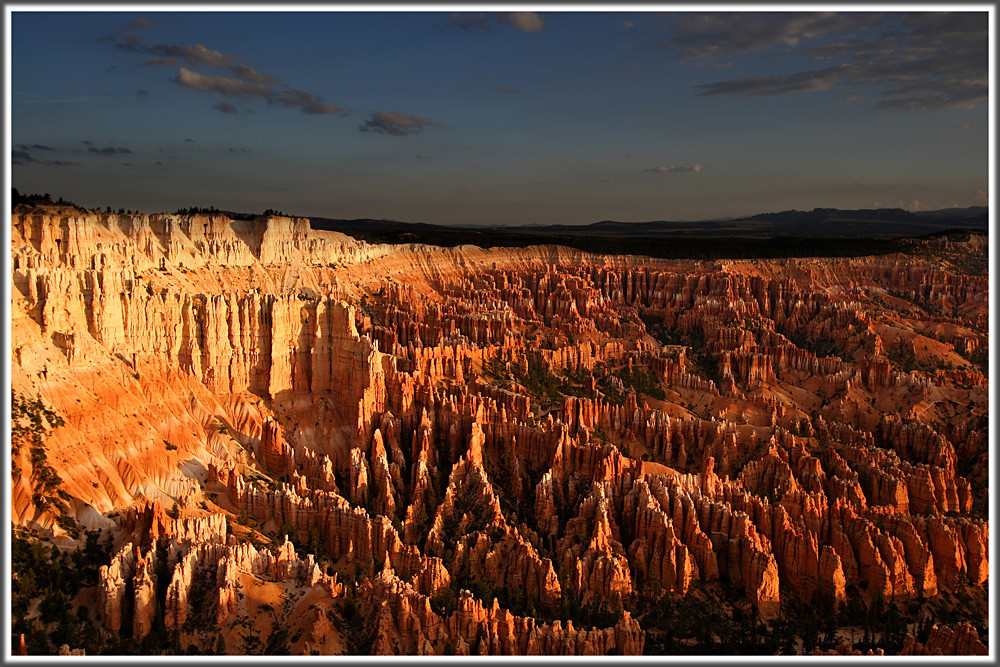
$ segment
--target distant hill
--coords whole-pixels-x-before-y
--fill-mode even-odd
[[[850,210],[819,208],[808,211],[793,210],[722,220],[698,221],[649,221],[635,222],[606,220],[586,225],[570,225],[452,226],[368,219],[340,220],[312,216],[313,227],[350,232],[389,234],[394,232],[421,235],[432,234],[485,235],[604,237],[614,235],[622,237],[696,238],[874,238],[885,239],[919,236],[956,228],[987,231],[989,223],[987,207],[969,207],[917,212],[900,209],[868,209]]]
[[[958,230],[988,232],[988,209],[984,207],[935,211],[912,212],[901,209],[872,209],[848,210],[817,208],[810,211],[783,211],[727,220],[630,222],[606,220],[587,225],[452,226],[369,219],[340,220],[318,217],[310,217],[313,228],[339,231],[372,243],[421,243],[448,247],[469,244],[485,247],[554,244],[578,248],[589,252],[711,259],[810,256],[853,256],[893,252],[901,248],[899,240]]]
[[[419,243],[448,247],[469,244],[485,247],[520,247],[550,244],[572,247],[594,253],[643,255],[668,258],[724,259],[827,256],[836,257],[884,254],[904,250],[910,238],[957,231],[988,231],[988,211],[981,207],[914,213],[900,209],[783,211],[730,220],[625,222],[607,220],[587,225],[455,226],[368,219],[339,220],[319,217],[310,217],[313,228],[339,231],[372,243]]]
[[[897,208],[848,210],[817,208],[810,211],[793,210],[776,213],[757,214],[743,220],[762,223],[758,231],[773,235],[850,237],[867,236],[882,238],[922,235],[957,227],[986,231],[989,223],[987,207],[970,207],[963,209],[952,208],[935,211],[912,212]]]

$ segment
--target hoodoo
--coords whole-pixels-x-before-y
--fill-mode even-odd
[[[69,620],[13,615],[30,653],[57,635],[67,652],[532,655],[753,652],[946,654],[986,652],[984,618],[988,580],[987,280],[941,258],[986,253],[984,236],[919,241],[881,257],[747,261],[691,261],[596,255],[553,245],[519,249],[367,244],[342,234],[312,230],[307,219],[270,216],[248,221],[218,215],[115,215],[66,207],[21,205],[11,218],[12,507],[16,550],[46,541],[45,560],[89,572],[64,600]],[[22,599],[30,589],[14,572]]]

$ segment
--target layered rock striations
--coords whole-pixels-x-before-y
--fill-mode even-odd
[[[986,344],[986,278],[957,274],[904,254],[853,259],[697,262],[595,256],[551,245],[520,250],[368,245],[335,233],[312,231],[307,220],[274,217],[240,222],[221,216],[127,216],[45,208],[16,210],[12,218],[12,383],[15,394],[38,397],[65,421],[45,436],[46,462],[19,450],[12,495],[14,521],[70,537],[73,522],[115,535],[115,555],[100,568],[96,607],[105,631],[141,639],[164,629],[198,642],[203,624],[222,626],[227,649],[240,651],[234,628],[261,615],[266,595],[279,596],[303,629],[294,651],[485,655],[637,654],[649,649],[648,632],[659,632],[649,605],[731,591],[756,619],[776,624],[798,603],[836,612],[838,605],[914,604],[988,587],[986,377],[969,359]],[[905,643],[908,653],[978,652],[978,639],[961,627]],[[44,464],[59,474],[63,513],[45,500]],[[354,637],[341,619],[360,614],[373,630]]]

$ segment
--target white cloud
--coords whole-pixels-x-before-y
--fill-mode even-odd
[[[242,57],[207,48],[201,44],[145,44],[135,30],[139,28],[147,28],[152,25],[148,20],[143,19],[131,22],[129,27],[102,40],[114,40],[116,48],[128,52],[153,56],[142,64],[154,66],[175,66],[182,63],[174,80],[178,85],[202,92],[217,93],[227,97],[246,99],[261,98],[271,104],[298,109],[306,114],[350,114],[345,109],[326,102],[314,94],[293,88],[271,75],[257,71],[244,63]],[[221,70],[231,76],[209,75],[190,68],[208,66]],[[225,113],[235,113],[236,109],[231,104],[224,102],[213,107]]]
[[[502,15],[501,20],[521,31],[526,32],[541,32],[545,25],[543,20],[537,12],[509,12]]]

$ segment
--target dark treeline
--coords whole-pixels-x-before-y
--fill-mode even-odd
[[[193,207],[179,208],[172,214],[181,216],[186,215],[202,215],[227,214],[227,212],[220,210],[213,206],[209,207],[205,207],[191,206]]]
[[[176,209],[172,214],[177,216],[196,215],[220,215],[228,217],[234,220],[244,220],[248,221],[263,217],[275,216],[292,217],[279,209],[269,208],[259,214],[222,210],[214,206],[190,206]],[[34,207],[53,206],[59,206],[72,207],[85,212],[88,209],[61,197],[54,199],[50,193],[39,193],[26,194],[12,187],[11,192],[11,207],[24,206]],[[134,211],[130,209],[118,208],[117,214],[140,214],[138,210]],[[116,211],[110,206],[105,208],[99,207],[92,209],[98,212],[112,213]]]
[[[54,201],[50,193],[38,194],[22,194],[16,188],[12,188],[11,195],[11,206],[14,207],[20,205],[48,205],[67,206],[79,208],[76,204],[61,197]]]
[[[261,217],[279,216],[286,217],[291,217],[288,214],[276,209],[268,208],[259,214],[253,213],[248,213],[225,210],[221,210],[213,206],[209,207],[196,207],[181,208],[174,212],[174,215],[222,215],[234,220],[247,221],[251,221]]]
[[[312,224],[314,228],[340,231],[370,243],[418,243],[448,247],[468,244],[484,247],[525,247],[533,245],[560,245],[598,254],[616,254],[639,255],[670,259],[700,259],[705,260],[806,257],[846,257],[887,254],[904,250],[904,242],[898,239],[781,237],[775,238],[698,238],[630,237],[611,234],[603,236],[583,236],[567,234],[546,235],[509,232],[502,230],[479,230],[412,225],[404,228],[394,225],[365,227],[361,225],[340,226],[324,221]]]

